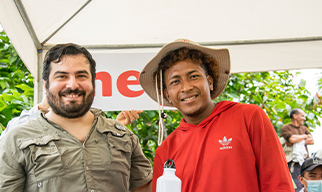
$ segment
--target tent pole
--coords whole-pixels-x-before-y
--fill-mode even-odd
[[[246,40],[226,41],[203,42],[196,42],[201,45],[206,46],[224,46],[241,45],[262,44],[282,43],[303,42],[316,41],[320,41],[322,40],[322,36],[313,36],[311,37],[305,37],[291,38],[269,39]],[[144,48],[160,48],[164,46],[166,44],[162,43],[152,43],[148,44],[113,44],[91,45],[81,45],[84,47],[88,49],[123,49]],[[44,45],[43,49],[49,49],[56,45],[50,44]]]
[[[15,4],[16,4],[17,8],[19,11],[29,33],[33,41],[36,48],[39,49],[42,47],[42,46],[36,34],[26,11],[21,0],[14,0]]]
[[[43,50],[38,50],[37,53],[37,58],[38,56],[37,62],[38,60],[37,67],[37,78],[33,78],[35,79],[34,84],[34,106],[41,102],[44,96],[42,76],[43,67],[42,69],[43,57]]]

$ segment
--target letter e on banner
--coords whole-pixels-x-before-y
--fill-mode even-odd
[[[144,92],[144,90],[134,91],[128,88],[128,85],[140,85],[139,82],[139,73],[138,71],[130,70],[131,71],[127,71],[119,75],[119,76],[117,80],[117,88],[120,93],[121,94],[126,97],[137,97],[143,94]],[[135,77],[136,80],[128,80],[131,76]]]

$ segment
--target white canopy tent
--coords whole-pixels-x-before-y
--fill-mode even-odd
[[[41,75],[43,54],[55,44],[71,42],[79,44],[88,48],[97,62],[97,70],[103,74],[110,74],[112,79],[106,84],[112,86],[111,93],[105,93],[103,82],[97,80],[96,96],[94,104],[105,110],[140,109],[151,109],[158,106],[144,94],[135,94],[143,90],[137,84],[137,74],[143,67],[164,44],[179,38],[186,38],[207,46],[218,48],[224,47],[230,49],[232,73],[243,72],[314,68],[322,68],[322,1],[316,0],[307,1],[279,0],[264,0],[260,1],[250,0],[228,0],[224,1],[210,0],[191,1],[175,0],[156,0],[152,1],[142,0],[120,0],[116,1],[104,0],[24,0],[0,0],[0,22],[18,53],[35,78],[35,104],[42,98],[42,82]],[[128,74],[128,81],[133,81],[133,84],[124,85],[118,80]],[[134,96],[124,95],[119,86],[125,86]]]

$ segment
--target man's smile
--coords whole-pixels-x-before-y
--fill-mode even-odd
[[[198,95],[194,95],[196,96],[193,96],[181,99],[181,101],[189,101],[196,98]]]

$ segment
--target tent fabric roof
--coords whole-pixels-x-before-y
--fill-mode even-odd
[[[141,0],[132,1],[128,0],[113,1],[107,0],[71,0],[67,1],[55,0],[48,1],[38,0],[9,0],[0,2],[0,21],[21,58],[33,74],[37,73],[37,51],[45,50],[58,43],[73,42],[91,48],[103,48],[112,49],[144,47],[159,47],[178,38],[187,38],[205,45],[216,45],[222,47],[228,47],[233,46],[240,55],[250,56],[256,53],[248,54],[244,52],[253,50],[238,51],[250,46],[261,52],[274,53],[275,46],[265,45],[263,49],[259,48],[264,44],[269,44],[284,42],[293,42],[291,47],[299,42],[298,51],[302,52],[304,56],[315,56],[311,58],[306,57],[305,65],[293,67],[298,68],[321,67],[321,56],[314,55],[316,51],[321,51],[322,31],[321,21],[322,17],[322,1],[317,0],[307,1],[297,1],[287,0],[283,1],[273,0],[256,1],[250,0],[239,1],[235,0],[221,1],[205,0],[188,2],[181,0],[157,0],[153,1]],[[232,64],[233,69],[237,66],[242,66],[242,71],[252,71],[252,67],[247,64],[248,58],[237,58]],[[276,57],[278,64],[261,70],[291,69],[293,65],[284,63],[284,57],[279,63]],[[277,50],[288,53],[289,46],[279,44]],[[303,46],[303,41],[308,42]],[[256,65],[261,65],[259,60]],[[310,65],[310,61],[316,64]]]

